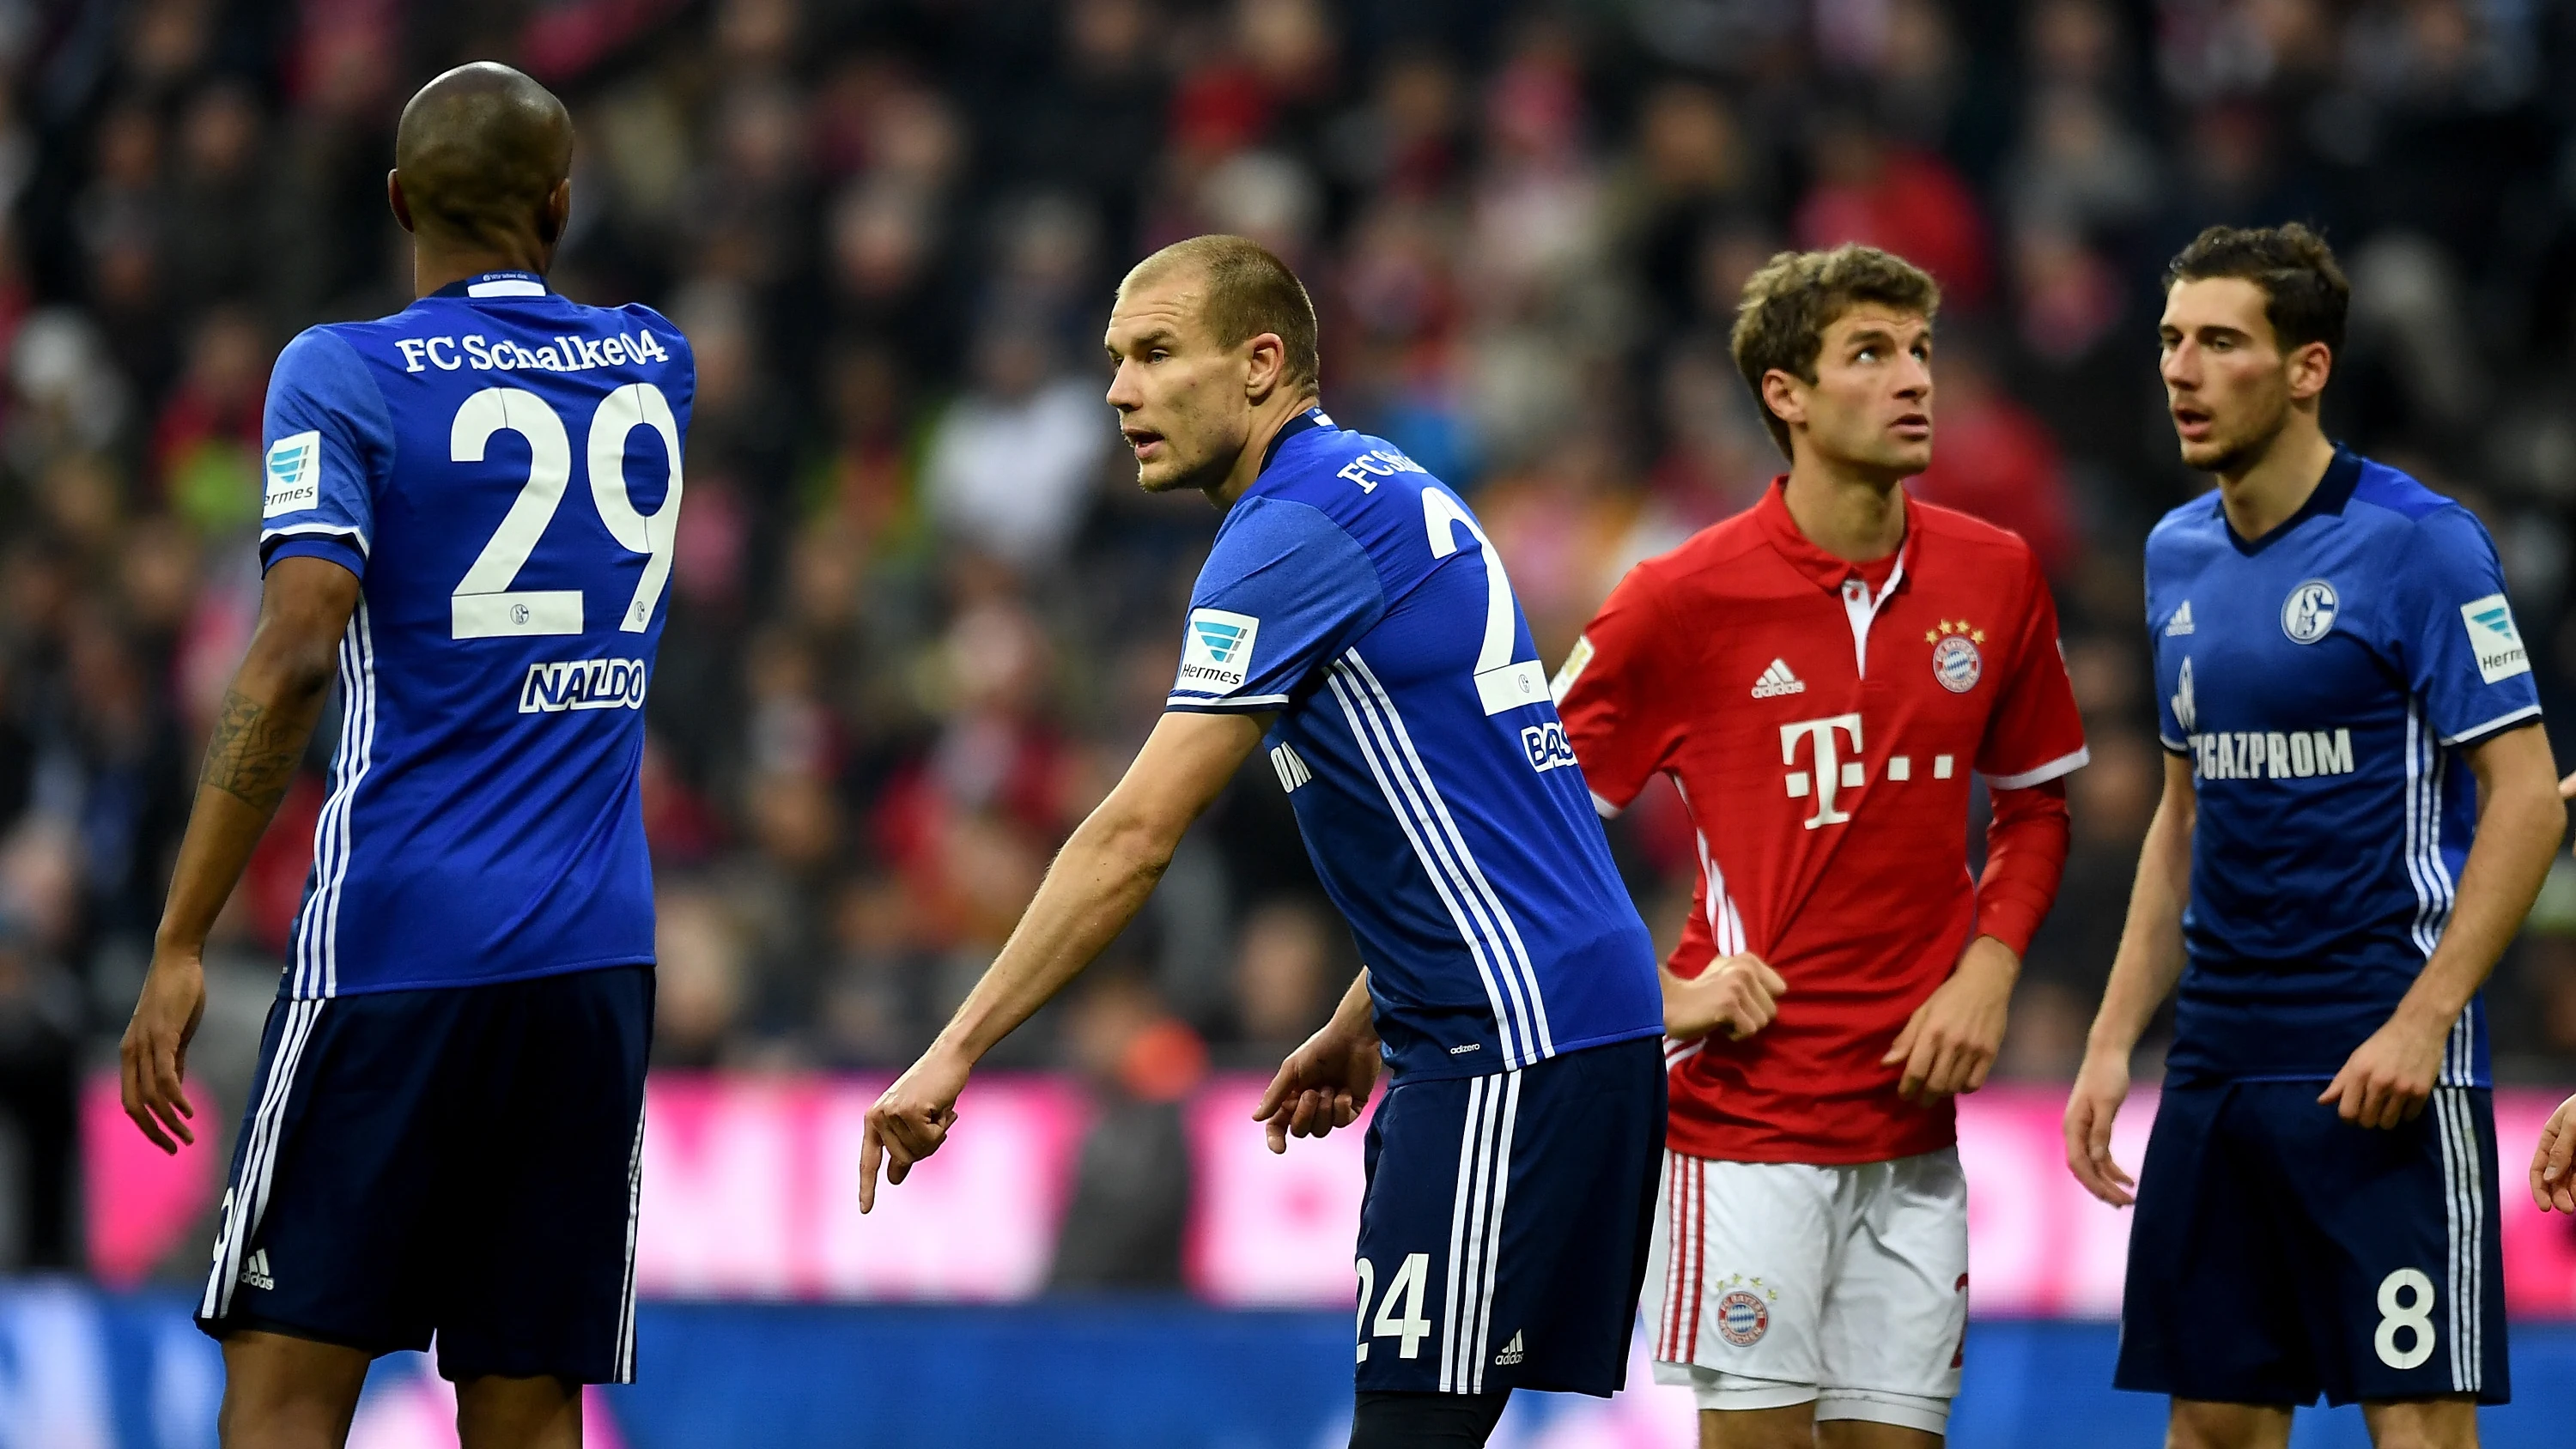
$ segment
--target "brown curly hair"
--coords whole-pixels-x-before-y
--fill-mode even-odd
[[[1775,368],[1813,384],[1824,332],[1856,303],[1878,303],[1933,319],[1941,301],[1938,285],[1928,273],[1892,253],[1853,242],[1829,250],[1777,253],[1745,282],[1731,337],[1732,355],[1762,410],[1763,419],[1784,456],[1791,455],[1790,428],[1762,400],[1762,379]]]

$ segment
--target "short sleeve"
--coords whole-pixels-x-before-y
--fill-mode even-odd
[[[2155,702],[2159,746],[2168,754],[2186,758],[2192,751],[2187,741],[2191,733],[2178,718],[2178,709],[2184,700],[2190,698],[2193,690],[2191,662],[2187,654],[2179,667],[2175,692],[2168,694],[2160,688],[2153,691],[2158,696]],[[2158,641],[2151,635],[2148,644],[2152,659]]]
[[[2435,732],[2445,746],[2465,745],[2540,716],[2540,706],[2532,666],[2509,603],[2496,550],[2484,528],[2468,510],[2454,506],[2435,510],[2417,520],[2414,544],[2401,566],[2405,584],[2394,592],[2393,642],[2412,694],[2423,701]]]
[[[2013,642],[2014,655],[1979,751],[1976,768],[1995,789],[2026,789],[2066,775],[2089,761],[2082,722],[2065,665],[2053,599],[2034,556],[2024,552],[2025,599]]]
[[[271,377],[265,413],[261,550],[263,570],[286,556],[315,556],[337,562],[362,578],[373,539],[375,481],[390,463],[392,447],[391,417],[368,365],[346,341],[318,327],[299,335],[281,355]]]
[[[1266,497],[1240,499],[1202,569],[1185,625],[1182,662],[1166,708],[1194,712],[1264,712],[1285,708],[1312,672],[1376,623],[1386,611],[1382,584],[1364,549],[1325,513],[1309,504]]]
[[[1600,812],[1607,816],[1625,809],[1654,774],[1665,767],[1677,742],[1673,713],[1664,703],[1658,647],[1669,648],[1676,634],[1660,627],[1661,607],[1655,596],[1654,578],[1642,567],[1628,572],[1582,633],[1554,680],[1553,689],[1569,742]]]

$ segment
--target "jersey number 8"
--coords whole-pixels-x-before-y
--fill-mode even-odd
[[[452,593],[452,639],[574,634],[585,630],[582,590],[515,590],[511,586],[537,546],[562,499],[571,475],[571,450],[563,422],[543,398],[522,388],[494,387],[475,392],[460,405],[451,429],[451,460],[480,463],[493,434],[505,430],[519,434],[530,447],[529,476],[500,524]],[[628,551],[649,555],[631,601],[620,615],[619,630],[642,633],[669,580],[682,491],[681,447],[676,419],[662,391],[649,382],[620,387],[600,400],[587,433],[587,460],[591,498],[610,535]],[[658,511],[646,517],[633,506],[624,475],[625,444],[632,430],[646,425],[660,433],[669,459],[668,491]]]

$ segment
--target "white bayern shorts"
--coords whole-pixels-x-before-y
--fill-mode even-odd
[[[1954,1147],[1886,1162],[1840,1166],[1730,1162],[1666,1152],[1643,1306],[1655,1335],[1656,1382],[1691,1387],[1702,1410],[1756,1410],[1814,1402],[1816,1419],[1867,1419],[1942,1434],[1959,1383],[1967,1312],[1968,1255],[1966,1182]]]

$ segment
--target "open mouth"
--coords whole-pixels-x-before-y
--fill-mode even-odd
[[[1899,416],[1891,425],[1892,430],[1898,437],[1913,441],[1927,440],[1932,434],[1932,422],[1927,414],[1911,412]]]
[[[2169,410],[2178,434],[2186,440],[2198,441],[2206,438],[2212,428],[2212,417],[2207,411],[2187,405],[2176,405]]]
[[[1129,426],[1120,430],[1138,461],[1146,461],[1165,445],[1163,436],[1157,432],[1145,428]]]

